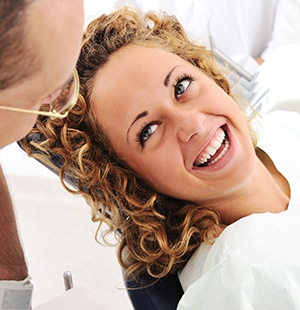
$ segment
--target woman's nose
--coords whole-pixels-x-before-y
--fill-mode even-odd
[[[202,113],[198,111],[181,111],[183,112],[178,115],[178,117],[176,121],[176,127],[177,135],[178,139],[182,142],[187,142],[196,134],[200,134],[203,132],[203,128],[205,120],[205,114]]]

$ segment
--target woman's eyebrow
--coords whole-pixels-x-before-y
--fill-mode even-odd
[[[140,113],[139,113],[131,124],[127,131],[127,141],[128,139],[128,134],[131,128],[137,120],[138,120],[148,115],[149,113],[148,111],[144,111]]]
[[[178,66],[178,65],[174,67],[173,67],[169,73],[167,75],[164,81],[164,85],[167,87],[168,87],[170,79],[170,77],[172,73]]]

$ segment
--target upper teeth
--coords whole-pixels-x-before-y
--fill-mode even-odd
[[[215,155],[215,154],[221,146],[225,139],[225,133],[223,129],[219,128],[207,147],[203,150],[194,163],[194,165],[198,165],[206,163],[211,157]],[[229,143],[226,139],[225,147],[224,149],[219,156],[210,163],[211,164],[215,163],[218,160],[224,155],[227,150],[229,146]]]
[[[221,153],[214,159],[212,161],[207,164],[209,166],[215,163],[224,156],[227,151],[229,147],[229,142],[226,138],[225,142],[225,146]]]

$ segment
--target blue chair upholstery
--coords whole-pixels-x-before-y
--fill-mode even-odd
[[[127,291],[134,309],[147,310],[157,310],[161,309],[166,310],[171,310],[176,309],[180,299],[183,294],[183,290],[181,285],[177,274],[171,274],[155,282],[156,281],[148,276],[140,276],[139,280],[135,281],[126,281],[125,283],[128,290]]]

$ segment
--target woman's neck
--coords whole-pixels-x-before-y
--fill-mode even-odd
[[[287,180],[277,169],[274,163],[270,157],[264,151],[259,148],[257,148],[256,153],[258,157],[263,164],[272,176],[276,183],[286,196],[290,198],[291,193],[289,184]]]
[[[230,198],[227,203],[223,201],[226,205],[222,206],[222,210],[219,211],[223,223],[227,225],[231,224],[241,218],[254,213],[262,213],[266,212],[277,213],[286,210],[288,206],[290,195],[290,188],[288,182],[284,177],[277,169],[270,157],[262,150],[258,149],[257,154],[258,160],[256,170],[251,181],[247,186]]]

